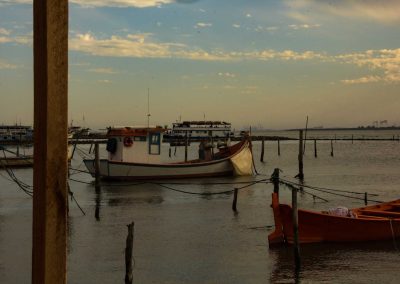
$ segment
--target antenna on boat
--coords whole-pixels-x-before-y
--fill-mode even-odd
[[[151,114],[150,113],[149,98],[149,89],[148,87],[147,92],[148,105],[147,120],[147,128],[150,128],[150,118]]]

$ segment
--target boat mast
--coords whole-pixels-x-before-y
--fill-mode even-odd
[[[149,130],[150,126],[150,118],[151,114],[150,113],[149,98],[149,87],[147,91],[148,106],[147,119],[147,127]]]

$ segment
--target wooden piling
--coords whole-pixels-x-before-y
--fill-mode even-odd
[[[96,193],[100,192],[100,166],[99,149],[99,143],[96,142],[95,145],[95,189]]]
[[[315,138],[314,141],[314,157],[317,158],[317,142]]]
[[[33,64],[34,76],[34,158],[33,181],[34,192],[33,199],[32,254],[32,284],[45,284],[56,283],[63,284],[67,282],[66,272],[67,240],[67,176],[68,172],[67,153],[68,147],[67,138],[68,116],[68,0],[33,0],[33,54],[34,60]]]
[[[351,140],[353,145],[354,142],[354,135],[352,135],[352,136]]]
[[[187,162],[188,158],[188,131],[186,131],[185,136],[185,162]]]
[[[294,257],[296,270],[300,268],[301,264],[300,254],[299,243],[298,222],[298,217],[297,196],[297,190],[293,188],[292,191],[292,209],[293,229],[293,237]]]
[[[300,180],[302,180],[304,179],[303,166],[303,130],[300,130],[299,133],[299,145],[298,162],[299,172],[297,176]]]
[[[331,142],[331,151],[330,155],[333,157],[334,156],[333,149],[333,143],[332,138],[330,142]]]
[[[237,212],[237,200],[238,192],[238,188],[234,188],[234,194],[232,206],[232,210],[235,212]]]
[[[364,194],[364,201],[365,205],[368,205],[368,194],[366,191]]]
[[[280,172],[279,168],[275,168],[273,173],[272,176],[272,180],[274,187],[274,193],[278,193],[279,195],[279,172]]]
[[[126,239],[125,258],[126,273],[125,274],[125,284],[132,284],[133,282],[133,250],[134,230],[134,222],[131,222],[133,223],[127,225],[128,229],[128,234]]]
[[[169,149],[169,158],[171,158],[171,146]]]
[[[261,152],[260,161],[263,162],[264,162],[264,156],[265,144],[264,146],[265,142],[265,138],[263,137],[262,137]]]
[[[277,142],[278,140],[278,156],[282,155],[281,154],[280,145],[280,138],[278,138]]]

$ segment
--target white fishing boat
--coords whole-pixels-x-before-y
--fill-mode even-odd
[[[13,125],[0,125],[0,142],[6,141],[5,142],[15,141],[19,142],[24,141],[32,141],[33,139],[33,130],[31,126]]]
[[[100,159],[99,173],[103,179],[122,180],[155,179],[181,178],[223,176],[236,174],[237,175],[251,175],[253,163],[251,149],[251,144],[250,140],[246,138],[242,141],[232,146],[220,147],[217,153],[213,153],[212,144],[205,140],[200,143],[198,159],[183,162],[165,163],[161,163],[161,142],[164,129],[160,127],[115,127],[109,129],[107,134],[109,138],[107,143],[108,159]],[[87,158],[84,162],[91,175],[95,177],[95,160]]]

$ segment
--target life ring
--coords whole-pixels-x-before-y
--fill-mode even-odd
[[[129,147],[131,147],[133,145],[133,141],[131,137],[125,137],[123,142],[124,144],[124,146]]]

